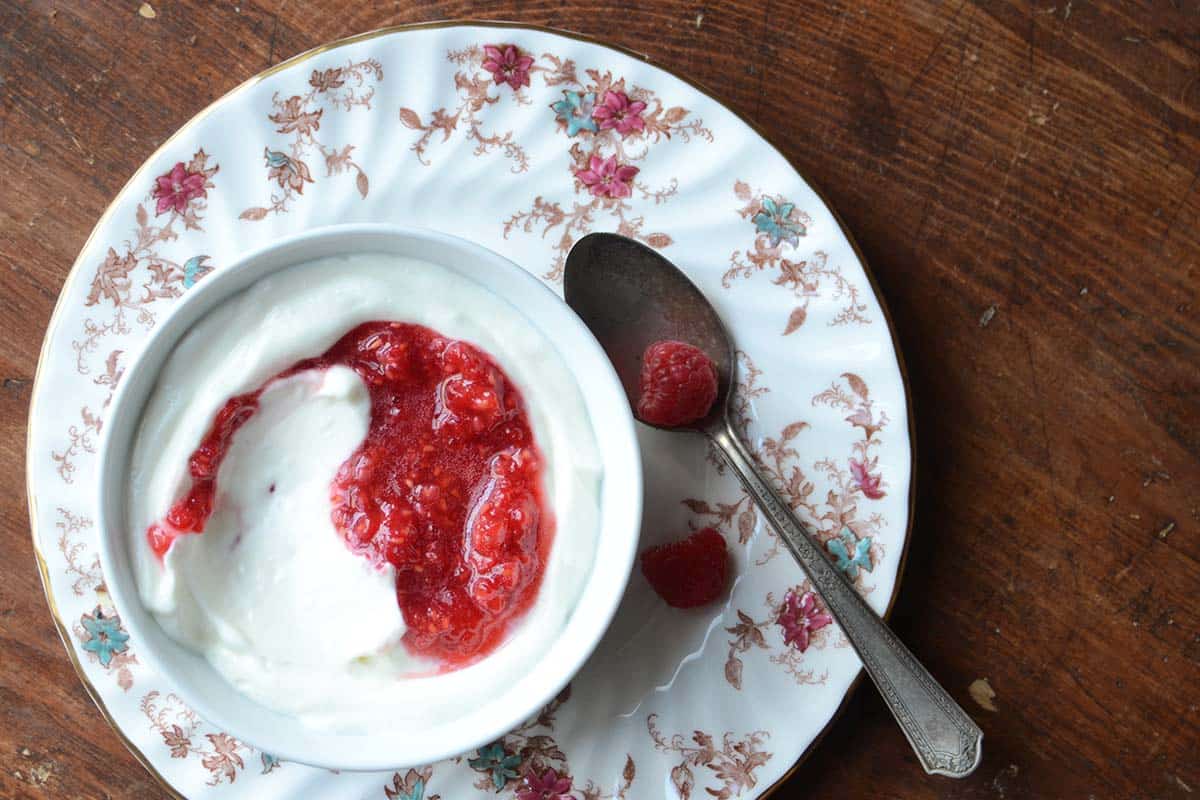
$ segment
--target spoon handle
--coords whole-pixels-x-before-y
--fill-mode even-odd
[[[822,599],[843,630],[928,773],[960,778],[972,774],[981,757],[982,731],[936,681],[870,607],[807,531],[769,482],[759,473],[753,457],[727,423],[709,436],[811,580]]]

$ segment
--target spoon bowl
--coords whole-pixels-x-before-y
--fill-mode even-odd
[[[735,383],[735,355],[731,340],[722,321],[705,296],[686,275],[656,251],[632,239],[607,233],[592,233],[580,239],[567,256],[564,278],[564,292],[567,303],[584,320],[611,360],[633,408],[637,405],[642,357],[648,345],[661,340],[681,340],[700,348],[713,360],[718,376],[718,394],[707,416],[689,425],[666,429],[708,432],[724,425],[725,411]]]

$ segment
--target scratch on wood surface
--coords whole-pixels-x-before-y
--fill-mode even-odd
[[[764,6],[761,32],[756,54],[759,59],[769,55],[769,46],[767,37],[774,29],[772,10],[772,0],[767,0]],[[751,74],[757,71],[758,77],[755,89],[755,116],[760,113],[765,96],[764,85],[768,64],[757,63],[757,58],[755,63],[750,64]]]
[[[283,0],[275,11],[273,19],[272,28],[269,40],[268,66],[274,65],[274,58],[276,39],[279,26],[279,17],[287,5],[287,0]]]
[[[987,241],[1002,201],[1007,198],[1012,175],[1018,161],[1028,157],[1029,151],[1022,153],[1021,149],[1028,135],[1030,123],[1030,119],[1027,115],[1017,135],[1013,147],[1013,154],[998,191],[992,198],[992,212],[988,214],[988,220],[980,238],[983,243]],[[1030,38],[1030,74],[1026,90],[1026,96],[1032,96],[1033,66],[1033,33],[1031,29]]]
[[[1038,371],[1034,360],[1032,344],[1027,333],[1023,335],[1031,383],[1036,401],[1042,440],[1044,466],[1050,476],[1052,485],[1058,484],[1046,419],[1046,398],[1038,378]],[[1062,519],[1062,509],[1056,492],[1050,490],[1049,497],[1054,509],[1056,519]]]
[[[59,116],[56,120],[60,123],[70,139],[75,146],[81,153],[86,155],[86,152],[78,139],[71,130],[62,116]]]
[[[950,119],[940,153],[934,167],[934,173],[940,173],[951,152],[952,145],[955,152],[960,151],[974,130],[973,125],[959,136],[959,131],[963,129],[962,122],[963,112],[966,101],[966,93],[962,87],[974,78],[978,69],[979,55],[971,46],[978,44],[979,49],[983,49],[984,41],[976,42],[979,20],[973,15],[969,25],[964,31],[961,42],[959,61],[952,88],[953,98],[950,104]],[[939,188],[935,196],[927,200],[923,205],[913,241],[917,246],[922,242],[926,225],[941,200],[941,189]]]
[[[846,27],[845,22],[850,13],[848,9],[843,8],[839,13],[836,26],[828,39],[830,43],[828,49],[830,54],[826,82],[832,84],[838,68],[839,56],[842,52],[842,41]],[[836,126],[823,126],[824,129],[821,138],[822,149],[828,149],[828,143],[831,135],[837,130]]]
[[[991,322],[997,312],[997,306],[994,304],[988,307],[982,314],[979,319],[979,327],[984,328]]]
[[[1200,166],[1193,172],[1192,178],[1183,194],[1174,206],[1168,217],[1165,227],[1158,243],[1158,249],[1160,254],[1169,240],[1179,215],[1200,179]]]
[[[901,97],[901,103],[907,100],[912,92],[924,78],[931,64],[934,57],[940,49],[943,42],[948,35],[950,30],[956,26],[959,15],[966,4],[966,0],[962,0],[956,8],[953,15],[937,38],[933,46],[928,53]]]

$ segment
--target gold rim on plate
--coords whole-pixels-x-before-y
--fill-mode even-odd
[[[238,94],[281,71],[338,48],[406,31],[450,28],[481,27],[526,30],[545,33],[611,50],[647,63],[690,86],[750,128],[775,150],[814,192],[829,211],[857,257],[884,316],[901,377],[906,407],[910,453],[909,487],[906,528],[895,582],[883,618],[888,619],[898,596],[912,535],[916,490],[916,447],[915,424],[909,377],[896,334],[894,322],[874,276],[858,244],[825,195],[796,166],[788,156],[777,149],[759,125],[723,103],[703,85],[659,63],[646,54],[585,35],[553,27],[519,22],[463,19],[394,25],[345,37],[315,47],[265,69],[236,86],[189,119],[146,158],[105,209],[85,241],[61,288],[41,347],[32,385],[26,447],[27,494],[34,551],[49,610],[75,671],[102,716],[137,761],[163,786],[173,799],[186,800],[155,768],[150,758],[126,736],[105,705],[100,694],[86,674],[73,645],[54,598],[48,564],[39,547],[37,504],[31,488],[33,465],[32,426],[41,377],[52,334],[62,313],[66,290],[80,270],[82,259],[99,230],[103,228],[128,190],[147,171],[151,163],[178,138]],[[864,675],[861,667],[834,713],[793,764],[758,797],[769,798],[786,782],[814,751],[846,709]]]

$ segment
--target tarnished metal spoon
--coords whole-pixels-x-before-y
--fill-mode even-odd
[[[615,234],[595,233],[580,239],[566,259],[564,283],[566,301],[591,329],[613,363],[630,400],[636,409],[642,355],[649,344],[664,339],[682,340],[704,350],[715,362],[719,378],[718,398],[708,416],[690,427],[669,429],[705,434],[722,456],[806,573],[854,648],[927,772],[959,778],[969,775],[980,763],[982,731],[905,647],[824,553],[824,549],[807,531],[786,502],[758,470],[754,459],[731,424],[728,411],[736,367],[733,345],[715,309],[683,273],[660,254],[638,242]]]

